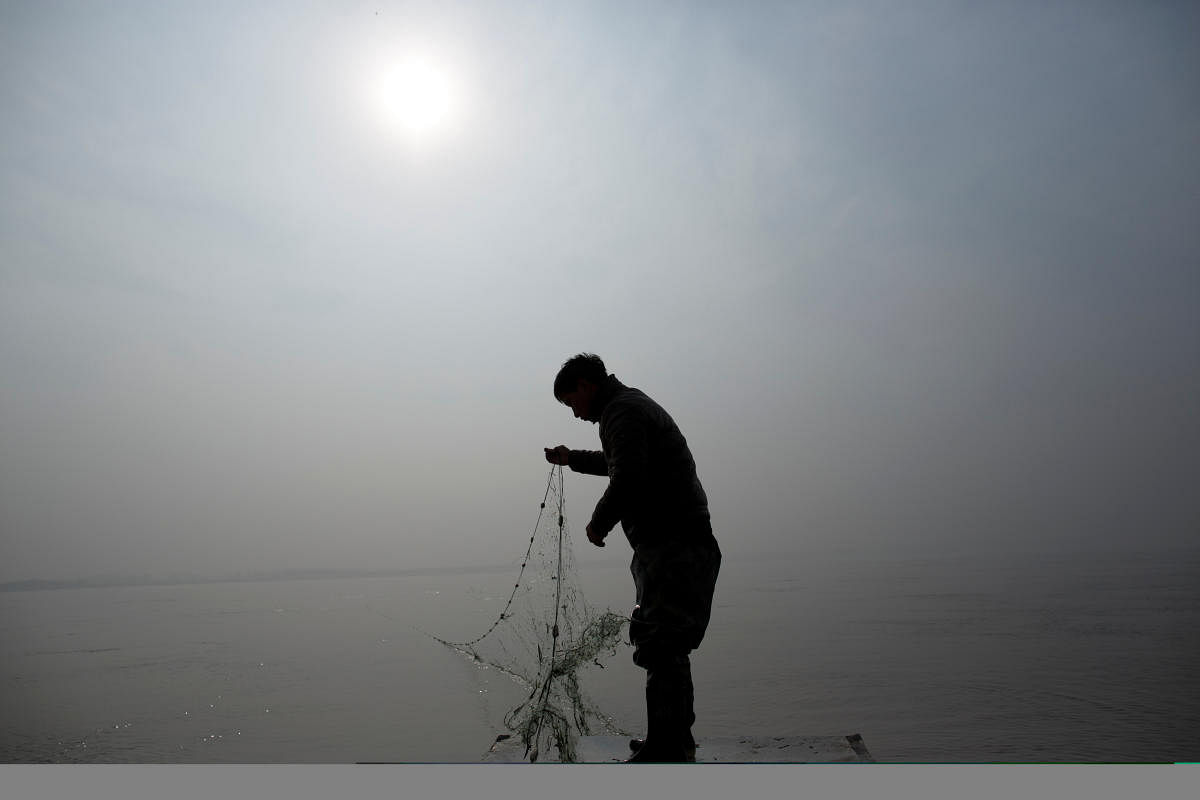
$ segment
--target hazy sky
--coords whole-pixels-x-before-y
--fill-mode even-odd
[[[1196,540],[1200,521],[1200,8],[1191,3],[885,2],[874,3],[160,2],[0,3],[0,581],[109,573],[463,565],[511,561],[522,553],[547,479],[542,446],[598,447],[597,433],[552,399],[552,379],[563,359],[582,350],[598,352],[621,379],[660,400],[690,439],[726,554],[796,551],[833,541],[867,549],[1153,546]],[[569,473],[565,492],[582,557],[628,558],[625,544],[594,552],[581,534],[604,480]],[[391,70],[420,56],[435,104],[420,129]]]

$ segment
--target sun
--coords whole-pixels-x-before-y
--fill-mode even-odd
[[[433,58],[423,55],[412,55],[384,68],[376,90],[376,100],[387,124],[417,139],[427,139],[449,127],[457,110],[457,88],[452,74],[447,68]]]

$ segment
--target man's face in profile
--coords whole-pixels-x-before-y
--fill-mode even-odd
[[[577,382],[575,390],[563,394],[559,399],[565,404],[571,407],[573,413],[576,418],[588,421],[593,423],[598,421],[592,414],[593,401],[598,387],[590,381],[585,379],[581,379]]]

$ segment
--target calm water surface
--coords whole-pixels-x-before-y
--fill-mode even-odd
[[[741,558],[727,550],[709,637],[695,657],[697,736],[861,733],[876,759],[883,762],[1200,761],[1200,552],[896,558],[830,551],[805,557]],[[525,695],[510,679],[465,660],[420,631],[461,639],[480,634],[503,605],[514,577],[501,571],[424,576],[153,586],[0,593],[0,762],[240,762],[476,761],[502,728],[503,713]],[[593,699],[626,731],[643,729],[642,676],[624,649],[585,679]],[[583,564],[580,579],[592,605],[627,611],[633,589],[625,566]]]

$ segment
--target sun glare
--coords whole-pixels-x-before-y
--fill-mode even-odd
[[[451,74],[437,62],[425,56],[412,56],[385,69],[379,84],[377,100],[387,122],[404,133],[425,140],[448,127],[456,110],[456,89]]]

